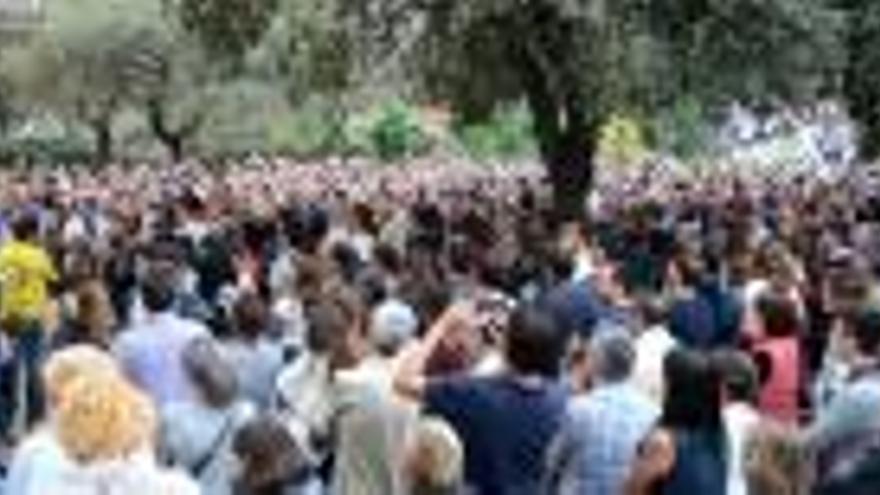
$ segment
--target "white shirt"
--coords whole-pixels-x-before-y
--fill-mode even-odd
[[[662,403],[664,391],[664,361],[667,354],[678,345],[665,327],[661,326],[654,326],[642,333],[635,341],[636,360],[631,380],[633,384],[658,405]]]
[[[745,471],[745,453],[747,444],[753,432],[760,422],[760,415],[753,407],[747,404],[738,402],[727,405],[723,411],[723,417],[730,442],[730,452],[728,467],[727,495],[748,495]]]
[[[76,466],[57,479],[55,483],[48,484],[40,495],[128,495],[136,493],[140,495],[196,495],[200,493],[198,486],[188,477],[182,473],[160,469],[151,455],[139,454],[123,460],[102,462],[87,466]]]
[[[14,454],[5,486],[4,493],[19,495],[42,495],[48,493],[51,486],[57,486],[64,473],[74,468],[74,464],[68,459],[60,445],[52,435],[50,430],[46,427],[42,427],[29,436],[19,445]]]

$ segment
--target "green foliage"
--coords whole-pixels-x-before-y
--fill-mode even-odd
[[[862,127],[865,149],[880,150],[880,2],[845,0],[266,0],[54,0],[46,3],[45,27],[0,52],[0,96],[0,127],[12,127],[9,115],[46,112],[99,134],[99,127],[113,125],[111,138],[128,153],[153,154],[161,145],[219,154],[258,150],[306,155],[357,152],[392,160],[418,153],[430,146],[416,111],[399,102],[374,105],[396,94],[410,102],[448,105],[455,113],[456,134],[472,157],[515,156],[536,151],[549,166],[554,183],[572,186],[572,195],[590,184],[592,165],[589,158],[600,144],[603,124],[623,110],[645,117],[660,148],[687,156],[706,151],[707,114],[736,99],[747,104],[809,101],[818,94],[842,89]]]
[[[527,109],[521,106],[516,106],[511,108],[497,109],[487,122],[477,124],[463,125],[456,132],[457,136],[467,153],[478,159],[507,158],[521,157],[535,153],[535,145],[532,130],[533,121]]]
[[[381,160],[394,161],[411,156],[425,149],[427,142],[416,114],[409,106],[397,101],[384,104],[376,114],[368,132],[372,150]]]
[[[844,73],[844,94],[847,100],[850,112],[860,127],[860,151],[863,159],[870,161],[880,157],[880,50],[876,47],[880,46],[880,4],[876,2],[867,2],[851,0],[843,0],[848,14],[848,28],[846,43],[848,51],[847,64]]]
[[[75,121],[94,130],[96,155],[107,160],[113,144],[112,125],[114,117],[122,108],[131,103],[134,95],[130,68],[138,55],[142,40],[160,14],[160,2],[144,0],[58,0],[46,4],[45,24],[21,43],[4,52],[0,67],[0,71],[12,86],[18,104],[38,111],[51,112],[63,120]]]
[[[197,136],[197,148],[203,153],[210,155],[243,155],[255,150],[267,150],[272,122],[282,118],[290,110],[283,96],[276,88],[255,80],[241,79],[216,86],[209,91],[211,108]]]
[[[55,119],[47,118],[35,118],[21,124],[17,129],[0,139],[0,164],[10,164],[20,160],[29,163],[85,163],[94,151],[87,132],[82,128],[68,125]]]
[[[653,0],[648,11],[651,31],[662,46],[670,66],[663,81],[663,93],[676,99],[682,94],[691,96],[710,106],[727,104],[735,100],[757,104],[779,101],[798,102],[809,101],[831,82],[827,77],[839,71],[844,58],[840,38],[844,25],[840,11],[824,0]]]
[[[633,117],[616,114],[611,117],[602,128],[598,152],[604,163],[627,165],[635,163],[646,157],[648,152],[647,145],[641,123]]]
[[[24,43],[4,52],[2,71],[11,82],[20,98],[34,106],[48,108],[70,117],[88,121],[107,117],[124,104],[129,95],[128,67],[135,54],[133,50],[148,25],[158,14],[158,2],[129,0],[58,0],[47,4],[45,25]]]
[[[346,0],[282,0],[278,7],[278,13],[270,29],[250,57],[251,67],[280,82],[284,85],[292,101],[301,103],[316,95],[325,97],[339,94],[347,89],[352,81],[354,44],[344,22],[339,22],[339,5]]]
[[[314,157],[330,151],[328,147],[330,130],[326,123],[321,112],[316,112],[311,109],[301,109],[271,122],[269,130],[269,149],[281,154],[302,157]]]
[[[658,113],[654,120],[654,129],[655,145],[658,149],[687,160],[711,151],[712,133],[712,128],[703,106],[698,99],[685,97],[676,101],[676,103],[663,112]]]
[[[258,43],[271,24],[278,4],[277,0],[173,0],[174,7],[184,27],[196,35],[204,49],[214,58],[230,62],[234,65],[242,59],[250,48]]]

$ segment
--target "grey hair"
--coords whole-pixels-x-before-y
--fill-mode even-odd
[[[239,386],[235,372],[231,366],[221,355],[215,341],[209,338],[197,338],[188,344],[183,353],[183,364],[191,382],[207,405],[221,410],[233,403],[238,396]]]
[[[627,331],[622,329],[616,329],[597,334],[591,340],[589,346],[593,369],[597,380],[601,383],[619,383],[629,378],[633,369],[636,358],[636,353],[633,339]]]

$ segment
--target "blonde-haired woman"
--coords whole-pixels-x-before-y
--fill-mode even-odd
[[[464,454],[463,447],[458,436],[449,424],[437,417],[425,417],[419,419],[413,430],[406,452],[404,469],[408,480],[410,493],[424,495],[455,495],[461,492],[463,484]]]
[[[153,453],[156,428],[156,413],[149,398],[119,377],[102,376],[81,378],[69,386],[58,409],[54,424],[54,432],[72,466],[59,479],[59,485],[47,488],[54,495],[125,495],[135,493],[146,495],[197,495],[199,491],[194,482],[182,474],[163,470],[158,466]]]
[[[49,400],[50,412],[45,425],[33,433],[17,451],[11,469],[6,492],[18,495],[109,495],[129,493],[148,495],[193,495],[199,492],[193,483],[183,476],[160,471],[152,455],[156,421],[154,409],[148,399],[125,380],[111,357],[93,346],[74,346],[52,355],[43,370]]]
[[[42,371],[42,378],[46,392],[49,416],[44,423],[40,425],[18,446],[12,459],[6,486],[6,492],[21,495],[48,494],[46,486],[53,486],[61,474],[70,468],[71,464],[53,432],[53,419],[71,384],[89,377],[120,377],[120,372],[113,358],[94,346],[76,345],[50,355]]]

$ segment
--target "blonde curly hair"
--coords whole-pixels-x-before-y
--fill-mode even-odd
[[[157,421],[154,407],[148,398],[119,376],[85,376],[75,379],[66,389],[56,416],[55,427],[59,442],[68,454],[79,463],[86,464],[122,458],[151,447],[154,439]]]
[[[418,491],[427,492],[441,492],[445,489],[457,486],[463,478],[464,452],[460,439],[456,433],[448,423],[436,417],[425,417],[419,419],[413,431],[408,452],[408,469]]]
[[[42,379],[50,401],[53,406],[60,404],[67,388],[70,384],[83,377],[102,376],[117,377],[121,375],[117,362],[107,353],[94,346],[88,345],[74,345],[53,353],[49,357],[42,370]]]

